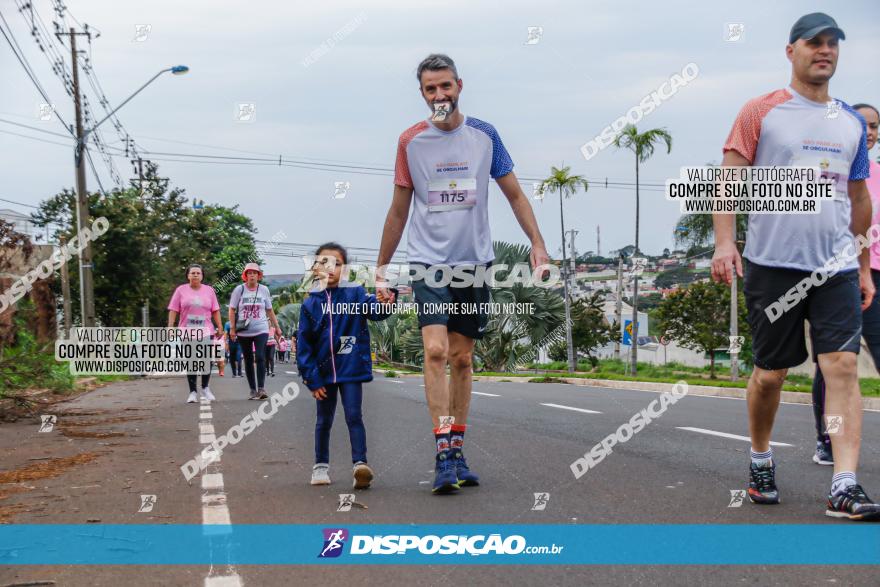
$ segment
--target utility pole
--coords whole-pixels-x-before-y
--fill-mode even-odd
[[[566,339],[568,366],[569,373],[573,373],[576,369],[576,363],[573,344],[570,299],[569,292],[568,271],[568,266],[566,256],[566,249],[563,207],[562,200],[563,194],[561,189],[559,193],[560,203],[561,235],[562,257],[561,269],[562,269],[563,288],[566,328]]]
[[[622,325],[622,303],[623,267],[623,255],[620,253],[618,262],[617,285],[616,308],[615,313],[616,321],[619,327]],[[620,360],[620,351],[621,333],[619,332],[616,338],[614,356],[616,360]]]
[[[570,245],[569,249],[570,255],[570,267],[571,287],[577,286],[576,276],[576,260],[577,254],[575,244],[575,235],[580,231],[572,229],[567,231],[570,235]]]
[[[600,233],[600,227],[598,224],[596,228],[597,246],[596,255],[601,257]]]
[[[67,262],[66,261],[61,264],[61,269],[63,308],[63,319],[64,325],[63,330],[64,334],[63,337],[65,340],[70,338],[72,324],[69,275]],[[59,244],[62,249],[66,248],[67,244],[66,239],[62,236],[59,240]]]
[[[89,35],[89,33],[77,33],[71,26],[69,33],[71,52],[71,63],[73,75],[73,91],[76,119],[76,143],[75,150],[77,209],[77,232],[82,235],[90,220],[86,187],[85,159],[87,146],[84,139],[84,131],[78,71],[78,62],[76,44],[76,35]],[[90,241],[81,238],[79,267],[80,289],[81,321],[84,327],[93,327],[95,322],[92,251]]]
[[[737,348],[736,352],[731,352],[730,355],[731,364],[730,368],[731,374],[731,381],[738,381],[738,358],[739,352],[738,345],[734,346],[736,339],[738,335],[738,310],[737,277],[736,272],[734,267],[732,267],[731,293],[730,314],[730,324],[731,348]]]
[[[149,328],[149,300],[145,298],[144,303],[142,310],[142,323],[144,328]]]

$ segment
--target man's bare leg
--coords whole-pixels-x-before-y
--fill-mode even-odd
[[[775,470],[770,443],[775,416],[780,402],[782,384],[788,369],[774,370],[767,370],[755,367],[748,383],[747,400],[749,416],[749,426],[751,442],[750,457],[750,473],[748,495],[751,502],[759,504],[779,504],[779,493],[775,481]]]
[[[440,416],[452,415],[450,411],[450,397],[446,374],[446,369],[449,353],[449,344],[446,325],[428,325],[421,328],[424,352],[424,374],[426,399],[434,428],[438,427]]]
[[[857,374],[857,354],[850,352],[833,352],[818,355],[819,365],[826,382],[825,418],[827,423],[831,417],[842,416],[836,433],[830,435],[834,459],[834,473],[855,472],[858,466],[862,423],[862,407],[861,396]]]
[[[450,413],[454,416],[455,420],[451,430],[450,441],[458,481],[461,487],[479,485],[479,477],[470,470],[463,453],[468,414],[470,406],[472,386],[474,340],[457,332],[450,332],[448,336],[449,344],[450,380]]]
[[[449,412],[455,419],[454,424],[459,425],[466,425],[468,416],[471,398],[473,367],[473,356],[474,340],[456,332],[448,332],[449,359],[450,369],[449,392],[450,403]]]
[[[787,374],[787,369],[770,371],[755,367],[748,383],[747,394],[747,399],[749,418],[749,427],[752,449],[756,452],[765,452],[769,450],[772,430],[781,395],[782,384]]]

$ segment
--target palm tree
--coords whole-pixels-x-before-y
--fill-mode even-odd
[[[649,130],[640,134],[634,125],[628,124],[614,140],[613,145],[618,148],[630,149],[635,155],[636,194],[635,231],[635,248],[633,256],[639,254],[639,211],[640,207],[639,188],[639,164],[647,161],[654,153],[655,143],[664,142],[667,147],[667,153],[671,153],[672,136],[663,128]],[[638,323],[638,275],[634,273],[633,280],[632,329],[631,346],[632,350],[631,361],[631,375],[637,375]]]
[[[474,355],[482,364],[483,368],[492,371],[512,371],[528,355],[527,351],[541,343],[545,344],[554,338],[550,336],[562,323],[564,314],[562,301],[557,293],[548,289],[514,283],[511,287],[492,287],[492,301],[499,304],[516,303],[525,308],[525,304],[532,304],[533,312],[491,314],[484,338],[475,344]],[[516,264],[527,265],[531,251],[527,245],[497,241],[492,244],[495,252],[495,263],[507,265],[511,270],[497,271],[496,278],[499,282],[505,281]]]
[[[561,227],[562,247],[562,270],[565,311],[567,353],[570,373],[575,371],[576,366],[571,329],[571,316],[570,301],[568,289],[568,270],[566,253],[563,202],[563,195],[567,198],[575,194],[582,187],[585,193],[589,188],[588,181],[581,175],[569,175],[570,167],[566,166],[561,169],[551,166],[551,175],[546,179],[542,181],[539,187],[539,192],[543,194],[547,191],[559,193]]]

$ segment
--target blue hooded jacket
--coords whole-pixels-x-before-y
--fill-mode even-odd
[[[390,305],[380,304],[375,295],[367,293],[362,286],[330,288],[312,291],[302,305],[297,336],[296,358],[298,370],[306,386],[313,391],[330,384],[349,382],[364,382],[373,380],[370,341],[367,320],[381,321],[390,316]]]

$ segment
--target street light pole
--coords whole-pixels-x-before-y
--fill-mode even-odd
[[[71,55],[73,75],[73,88],[76,118],[76,137],[75,154],[77,209],[77,232],[82,235],[90,220],[86,183],[85,160],[87,153],[87,141],[90,134],[163,73],[170,72],[178,76],[187,72],[189,68],[181,65],[161,70],[90,129],[84,130],[80,92],[75,30],[70,28],[70,37]],[[96,323],[95,316],[92,252],[90,240],[80,238],[79,274],[80,282],[80,300],[81,320],[83,327],[94,327]]]
[[[88,134],[84,132],[79,81],[75,30],[70,28],[70,40],[73,77],[73,90],[75,107],[76,129],[75,164],[76,168],[77,224],[77,230],[78,234],[84,234],[83,230],[89,223],[89,211],[86,188],[85,157],[86,144],[85,139]],[[91,327],[95,326],[93,277],[92,268],[92,253],[90,241],[80,238],[79,272],[80,286],[80,302],[81,322],[84,327]]]

